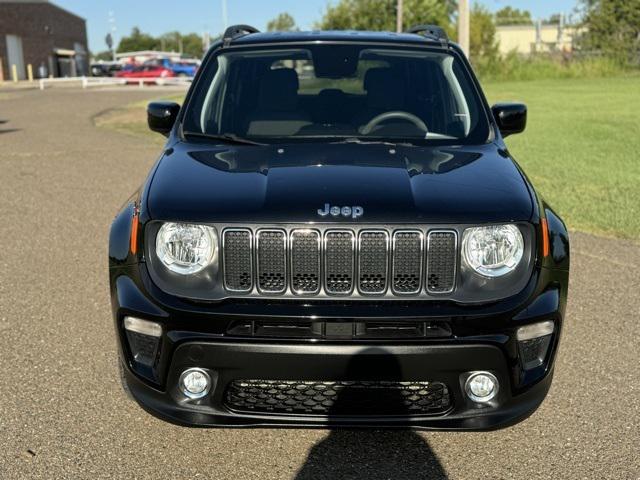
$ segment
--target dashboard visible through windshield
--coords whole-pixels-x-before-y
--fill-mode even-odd
[[[320,44],[302,47],[280,48],[246,48],[222,51],[209,62],[197,85],[184,117],[183,131],[203,136],[235,138],[264,143],[280,143],[294,141],[352,140],[420,143],[484,143],[490,133],[485,112],[465,66],[454,54],[428,49],[383,48],[364,45],[342,45]]]

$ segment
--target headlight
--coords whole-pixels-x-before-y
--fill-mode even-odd
[[[156,237],[156,255],[168,269],[176,273],[187,275],[198,273],[212,263],[217,253],[217,236],[215,230],[211,227],[200,225],[177,223],[165,223],[160,229]]]
[[[462,246],[462,255],[465,262],[478,273],[487,277],[498,277],[508,274],[516,268],[522,259],[524,251],[524,244],[523,237],[518,227],[508,224],[492,226],[471,228],[464,230]]]

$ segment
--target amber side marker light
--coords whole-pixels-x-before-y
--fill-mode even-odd
[[[549,233],[547,220],[543,218],[541,221],[542,235],[542,251],[543,257],[549,256],[550,252]]]
[[[130,247],[130,252],[135,255],[137,252],[137,243],[139,220],[139,215],[136,207],[132,220],[131,226]]]

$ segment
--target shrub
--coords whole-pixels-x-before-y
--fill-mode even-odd
[[[617,75],[625,72],[629,69],[613,58],[601,56],[579,58],[579,57],[570,58],[552,54],[525,56],[519,55],[514,50],[496,62],[484,62],[480,60],[474,63],[474,68],[483,81],[492,80],[530,80],[567,78],[604,77]]]

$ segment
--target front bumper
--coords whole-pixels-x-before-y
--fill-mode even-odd
[[[176,351],[168,377],[168,388],[164,391],[152,388],[129,370],[125,368],[125,380],[135,400],[149,412],[165,420],[182,425],[230,427],[282,426],[319,427],[334,426],[369,427],[412,427],[430,429],[484,430],[505,427],[522,420],[532,414],[544,399],[551,384],[551,372],[533,387],[518,396],[512,396],[507,388],[502,387],[494,401],[485,405],[473,403],[463,395],[461,372],[483,370],[493,372],[504,387],[509,385],[509,374],[505,359],[499,348],[487,345],[370,347],[317,345],[311,346],[267,344],[255,345],[213,342],[194,342],[181,345]],[[450,388],[452,407],[441,415],[403,415],[402,405],[398,405],[399,415],[371,416],[269,414],[233,412],[225,404],[225,393],[230,381],[247,378],[264,379],[346,380],[361,379],[416,381],[435,379],[444,383]],[[210,396],[202,400],[188,401],[177,387],[180,373],[193,365],[215,372],[215,386]]]
[[[463,308],[457,311],[441,305],[420,307],[396,306],[388,309],[354,305],[322,306],[288,304],[284,305],[250,304],[227,307],[172,305],[160,302],[144,288],[150,285],[124,271],[112,271],[112,300],[124,380],[132,396],[145,410],[167,421],[188,426],[235,427],[277,426],[326,427],[330,426],[361,427],[403,427],[452,430],[483,430],[501,428],[517,423],[532,414],[544,399],[551,385],[554,361],[560,336],[566,299],[566,273],[542,271],[521,299],[511,299],[501,305]],[[233,385],[257,381],[275,383],[370,382],[374,384],[417,382],[444,385],[449,400],[430,411],[409,411],[399,395],[386,396],[384,413],[351,411],[347,414],[333,410],[313,412],[237,408],[229,393]],[[345,319],[360,325],[383,319],[387,322],[412,320],[444,322],[451,327],[450,334],[436,338],[375,340],[370,338],[325,338],[308,339],[240,337],[230,333],[230,327],[245,320],[251,322],[275,319],[274,310],[281,313],[277,320],[294,322],[321,321],[326,325],[344,323]],[[514,331],[520,326],[550,319],[554,321],[555,329],[544,363],[533,370],[524,371]],[[139,365],[132,356],[122,319],[129,315],[154,321],[164,326],[153,365]],[[464,385],[469,372],[486,371],[496,376],[500,386],[497,396],[488,403],[475,403],[466,396]],[[191,400],[184,396],[177,385],[181,373],[192,366],[207,370],[214,383],[210,393],[202,399]],[[348,388],[337,394],[336,402],[349,393]],[[376,309],[380,317],[371,318]]]

